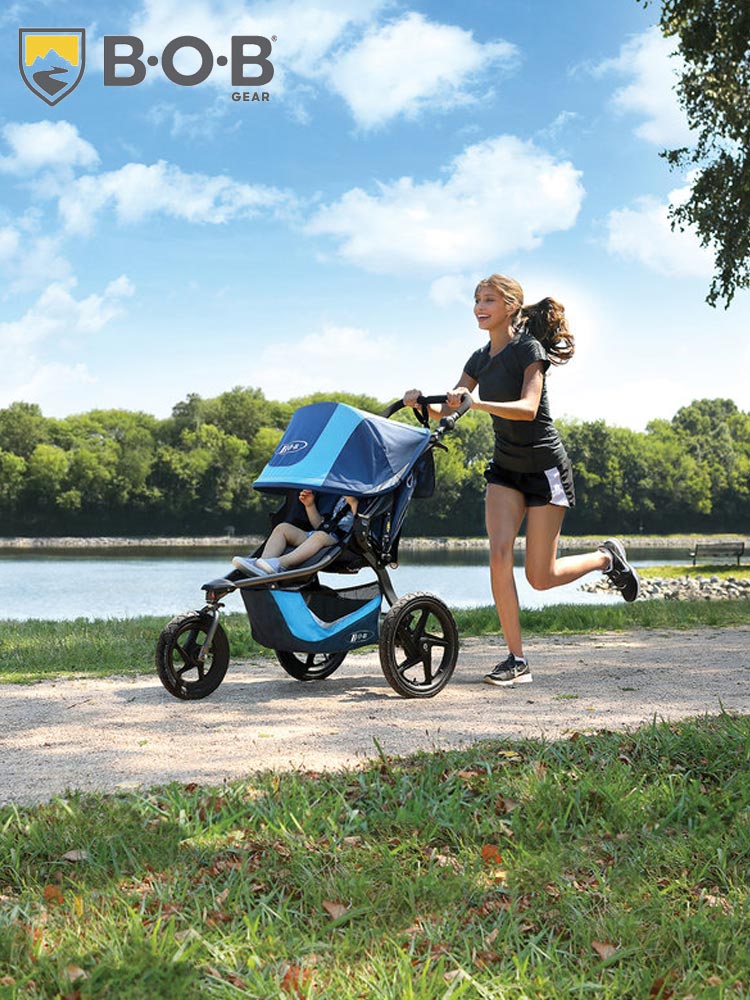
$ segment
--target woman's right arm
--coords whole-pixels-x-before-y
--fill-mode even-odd
[[[459,404],[452,406],[446,403],[439,407],[431,404],[428,408],[430,416],[436,420],[452,412]],[[455,384],[454,389],[461,387],[469,392],[473,391],[477,384],[476,380],[463,371],[459,379]],[[414,408],[418,408],[417,398],[423,394],[421,390],[413,389],[403,395],[403,403]]]

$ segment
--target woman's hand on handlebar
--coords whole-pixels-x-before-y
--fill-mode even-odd
[[[450,409],[455,410],[459,408],[465,397],[470,399],[469,408],[473,405],[473,400],[469,391],[466,387],[458,386],[451,390],[447,391],[446,396],[446,401],[447,405]]]
[[[406,392],[403,397],[403,402],[405,406],[416,408],[418,405],[417,401],[419,397],[423,395],[422,390],[412,389]]]

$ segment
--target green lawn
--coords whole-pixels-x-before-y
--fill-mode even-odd
[[[316,998],[320,1000],[453,1000],[686,999],[733,1000],[750,995],[750,781],[750,720],[725,716],[673,724],[654,724],[634,733],[572,734],[567,740],[480,743],[471,749],[379,761],[363,770],[340,773],[263,773],[215,789],[180,785],[108,797],[74,795],[32,808],[0,807],[0,997],[153,1000]]]
[[[56,621],[0,621],[0,683],[26,683],[51,677],[131,675],[153,671],[156,641],[166,622],[163,618],[143,617],[131,619]],[[521,617],[525,633],[531,636],[625,630],[635,628],[688,628],[705,626],[716,627],[750,624],[750,601],[670,602],[656,600],[603,606],[587,605],[557,605],[534,611],[523,611]],[[273,655],[253,641],[246,616],[240,612],[221,617],[228,634],[232,658]],[[455,610],[459,633],[464,637],[499,633],[495,608]]]

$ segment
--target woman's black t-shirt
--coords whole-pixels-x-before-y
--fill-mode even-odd
[[[549,411],[545,376],[537,414],[533,421],[511,420],[492,415],[495,442],[493,460],[499,466],[516,472],[538,472],[556,467],[566,459],[566,453]],[[498,354],[490,356],[490,342],[472,354],[464,368],[466,374],[477,382],[482,400],[492,402],[507,402],[520,399],[526,367],[535,362],[542,362],[545,373],[550,364],[546,349],[533,335],[521,332]]]

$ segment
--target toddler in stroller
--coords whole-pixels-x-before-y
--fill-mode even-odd
[[[283,505],[271,518],[274,527],[285,523],[303,530],[321,518],[328,544],[306,553],[303,561],[289,563],[288,554],[270,557],[288,561],[271,572],[249,570],[245,560],[222,577],[204,584],[205,607],[174,617],[162,631],[156,649],[158,676],[171,695],[183,699],[200,699],[212,693],[222,682],[229,663],[229,642],[219,619],[224,597],[239,590],[256,641],[274,651],[284,671],[300,681],[320,680],[334,673],[350,650],[377,643],[384,677],[395,691],[406,698],[430,698],[443,689],[452,675],[458,655],[458,631],[447,604],[430,593],[418,592],[397,597],[387,567],[397,565],[399,541],[411,498],[432,496],[435,484],[433,451],[469,405],[471,400],[430,430],[428,404],[445,402],[445,395],[420,398],[416,414],[421,427],[386,419],[405,405],[398,399],[381,418],[340,403],[314,403],[296,411],[271,458],[253,486],[259,491],[283,496]],[[319,572],[348,574],[369,569],[376,579],[340,589],[322,584]],[[341,496],[352,500],[338,509],[342,518],[352,517],[349,529],[341,533],[333,512]],[[250,558],[270,556],[274,531]],[[312,519],[305,501],[313,490],[316,506]],[[390,607],[382,614],[383,598]]]
[[[309,531],[287,521],[282,521],[274,527],[258,558],[235,556],[232,561],[234,566],[250,575],[266,575],[282,571],[301,564],[316,555],[321,549],[345,541],[352,529],[359,502],[356,497],[344,496],[338,498],[329,516],[324,518],[318,509],[314,492],[310,490],[301,490],[298,498],[306,511],[307,519],[313,530]]]

